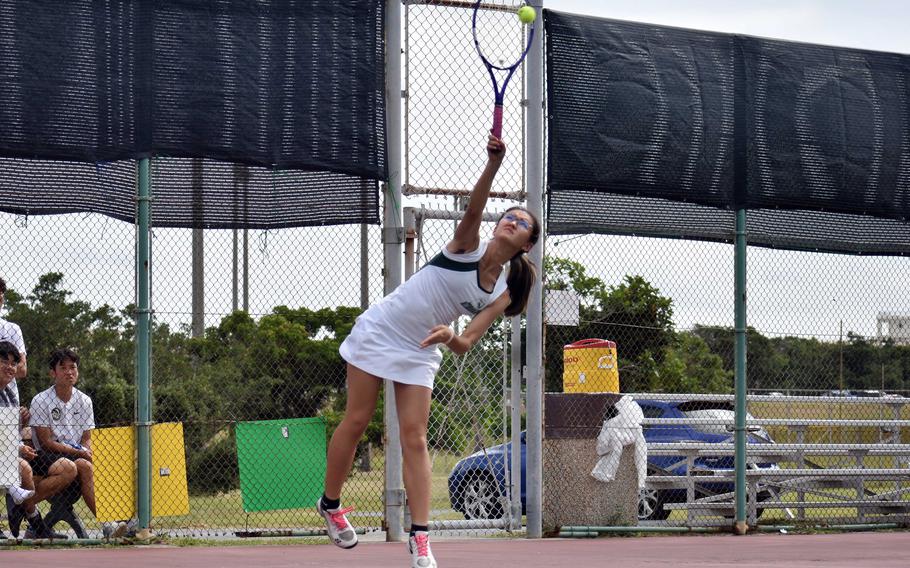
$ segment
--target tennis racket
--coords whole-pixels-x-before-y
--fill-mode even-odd
[[[516,14],[518,8],[512,0],[476,0],[472,20],[472,29],[475,46],[481,60],[488,71],[494,92],[494,109],[491,133],[498,138],[502,138],[503,103],[506,90],[510,80],[523,61],[530,49],[539,17],[529,25],[527,36],[525,41],[521,33],[524,26],[520,23]],[[501,86],[496,75],[504,75]]]

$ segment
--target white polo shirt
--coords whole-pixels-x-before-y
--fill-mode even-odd
[[[21,329],[18,325],[0,317],[0,341],[6,341],[11,343],[19,349],[20,354],[26,354],[26,350],[22,334]],[[16,378],[8,385],[12,388],[17,398],[21,401],[16,380]]]
[[[32,400],[30,410],[31,417],[29,426],[50,427],[53,439],[58,442],[73,445],[79,445],[84,432],[95,428],[93,413],[93,405],[90,397],[75,388],[69,401],[65,403],[58,397],[54,386],[34,396]],[[33,435],[33,441],[37,449],[41,449],[38,435]]]

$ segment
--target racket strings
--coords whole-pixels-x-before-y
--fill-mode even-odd
[[[486,60],[496,67],[507,68],[519,61],[524,50],[525,27],[518,21],[517,10],[523,3],[512,0],[483,0],[477,10],[474,20],[474,35],[478,49]]]

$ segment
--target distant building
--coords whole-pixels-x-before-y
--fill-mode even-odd
[[[910,315],[879,313],[877,317],[877,336],[879,340],[891,339],[895,344],[906,345],[910,345]]]

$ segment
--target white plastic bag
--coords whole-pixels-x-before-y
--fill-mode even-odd
[[[647,448],[642,429],[643,412],[640,406],[629,396],[623,396],[616,404],[617,415],[605,421],[597,439],[596,450],[598,455],[602,456],[591,473],[594,478],[603,482],[613,481],[620,462],[623,447],[634,444],[635,460],[638,476],[639,488],[644,488],[647,474]]]

